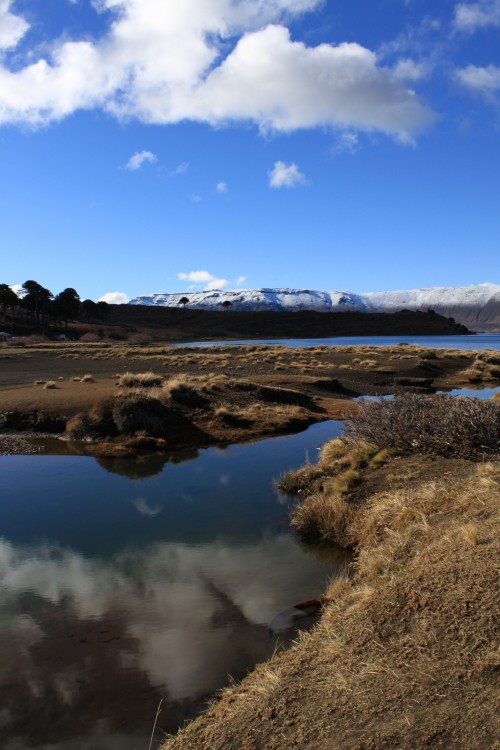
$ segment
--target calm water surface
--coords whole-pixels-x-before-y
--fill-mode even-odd
[[[4,750],[25,750],[32,747],[54,750],[147,750],[158,701],[164,699],[159,725],[168,732],[203,708],[207,696],[228,682],[228,675],[240,677],[257,662],[270,656],[275,646],[267,626],[277,613],[300,600],[321,594],[328,579],[347,563],[342,551],[307,550],[298,544],[287,529],[288,503],[273,488],[273,479],[283,471],[303,463],[307,453],[315,461],[317,448],[342,429],[338,421],[315,425],[303,433],[224,450],[208,449],[183,462],[103,460],[82,457],[16,456],[0,457],[0,622],[2,653],[0,664],[0,747]]]
[[[382,346],[393,346],[402,343],[415,344],[424,347],[465,349],[467,350],[484,349],[500,350],[500,334],[474,334],[476,335],[453,336],[361,336],[301,339],[264,339],[248,340],[214,341],[208,342],[202,341],[180,344],[176,346],[183,347],[189,346],[202,347],[232,345],[250,345],[260,344],[277,345],[300,348],[318,346],[344,346],[359,345]]]

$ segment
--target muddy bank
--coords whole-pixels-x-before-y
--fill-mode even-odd
[[[303,349],[258,345],[204,349],[130,345],[49,343],[19,348],[9,346],[0,348],[0,431],[4,434],[48,433],[81,443],[83,451],[105,456],[137,451],[163,451],[245,441],[300,429],[315,421],[345,418],[355,407],[351,399],[361,395],[384,395],[406,391],[427,392],[466,384],[489,385],[500,383],[500,357],[497,353],[426,349],[403,345],[385,348],[365,346],[331,348],[324,346]],[[152,385],[130,379],[126,383],[125,374],[136,375],[152,374]]]

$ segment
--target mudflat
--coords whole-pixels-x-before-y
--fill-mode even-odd
[[[365,395],[385,395],[409,390],[424,393],[473,383],[478,386],[500,384],[500,357],[497,353],[431,349],[405,345],[390,347],[361,346],[294,348],[267,345],[227,346],[203,348],[113,343],[48,342],[23,346],[5,345],[0,348],[0,431],[5,435],[51,434],[71,439],[74,443],[85,440],[84,452],[169,449],[245,441],[297,429],[316,421],[344,417],[356,406],[353,398]],[[133,377],[150,373],[150,380]],[[9,452],[7,443],[3,441],[3,452]]]

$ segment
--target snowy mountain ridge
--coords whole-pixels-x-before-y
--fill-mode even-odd
[[[431,309],[448,317],[452,317],[474,330],[500,330],[500,284],[485,283],[477,285],[454,287],[438,287],[386,292],[374,292],[359,294],[346,291],[320,291],[316,290],[267,288],[248,290],[227,291],[215,290],[198,292],[153,294],[136,297],[128,304],[174,307],[182,306],[182,298],[188,299],[186,306],[193,309],[220,310],[222,306],[239,311],[296,311],[311,310],[324,313],[352,311],[361,312],[393,312],[404,309],[425,311]]]

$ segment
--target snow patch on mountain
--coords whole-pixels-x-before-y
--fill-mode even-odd
[[[492,330],[492,326],[500,329],[500,285],[489,283],[476,285],[456,287],[439,287],[358,294],[346,291],[324,291],[301,289],[284,289],[266,288],[251,290],[225,291],[217,290],[182,293],[163,293],[139,296],[128,304],[173,307],[183,306],[182,299],[188,299],[187,306],[194,309],[221,310],[223,305],[237,311],[298,311],[309,310],[326,313],[351,311],[364,312],[393,312],[404,309],[425,311],[430,309],[461,322],[475,330]]]

